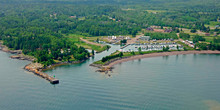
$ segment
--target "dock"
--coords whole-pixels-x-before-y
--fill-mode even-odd
[[[49,74],[44,73],[39,70],[40,69],[39,66],[35,66],[37,65],[32,63],[27,65],[23,68],[26,70],[35,74],[36,75],[37,75],[47,80],[52,84],[58,84],[59,82],[59,80],[53,77],[48,75]]]

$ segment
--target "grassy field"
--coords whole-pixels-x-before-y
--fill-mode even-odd
[[[97,52],[101,52],[108,49],[108,46],[106,45],[102,47],[101,46],[93,45],[86,43],[80,40],[80,38],[88,39],[89,38],[81,35],[71,34],[66,37],[69,38],[69,40],[73,41],[77,46],[81,46],[87,49],[95,50]],[[94,41],[93,39],[92,42]]]
[[[180,41],[177,41],[177,43],[183,46],[188,50],[194,50],[194,48],[190,47],[184,43]]]
[[[210,22],[209,26],[208,24],[205,25],[206,27],[210,27],[210,29],[215,29],[216,24],[217,25],[220,25],[220,22],[214,21],[210,21]]]
[[[214,37],[208,36],[203,37],[205,38],[206,42],[212,42]]]

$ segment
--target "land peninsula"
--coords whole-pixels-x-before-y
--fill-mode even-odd
[[[96,51],[97,53],[105,50],[110,48],[110,46],[102,45],[97,43],[93,43],[86,40],[87,39],[79,38],[81,41],[76,42],[81,44],[76,46],[73,44],[71,45],[75,47],[70,48],[71,47],[66,47],[67,49],[65,50],[61,49],[60,48],[60,52],[58,48],[59,53],[58,51],[57,56],[58,54],[57,59],[51,54],[49,57],[44,55],[41,55],[33,56],[29,54],[24,54],[24,51],[20,50],[14,50],[5,45],[4,45],[3,41],[0,41],[0,50],[1,50],[5,52],[13,54],[9,57],[13,59],[26,60],[31,61],[31,63],[26,65],[24,68],[26,70],[35,74],[36,75],[41,77],[47,80],[52,84],[58,84],[59,82],[59,80],[55,78],[55,74],[54,76],[50,76],[47,74],[43,72],[43,71],[51,69],[55,67],[68,64],[72,64],[81,63],[88,59],[89,57],[94,56],[95,52]],[[91,53],[86,50],[87,49],[96,49],[94,50],[92,50]],[[42,62],[42,56],[44,60]],[[84,44],[84,45],[80,45],[82,44]],[[44,53],[47,54],[49,53]]]
[[[189,51],[175,51],[165,52],[159,51],[157,52],[155,51],[151,53],[150,52],[145,54],[134,55],[132,56],[118,57],[111,60],[107,61],[103,63],[99,63],[102,61],[100,61],[95,62],[89,66],[92,66],[97,67],[101,69],[97,70],[99,72],[103,72],[108,73],[108,71],[112,71],[114,65],[125,62],[129,61],[134,60],[145,58],[155,57],[166,56],[176,55],[193,54],[220,54],[220,51],[204,50],[199,51],[197,50],[191,50]]]
[[[220,3],[215,1],[204,1],[200,2],[193,0],[186,1],[165,2],[162,0],[158,0],[154,2],[143,0],[138,1],[132,0],[126,0],[126,5],[124,1],[116,2],[111,0],[103,2],[84,1],[71,0],[71,2],[65,1],[64,3],[53,1],[46,2],[37,0],[12,0],[14,1],[1,0],[0,3],[1,8],[0,15],[0,39],[3,46],[2,50],[8,52],[18,54],[10,58],[14,58],[24,60],[30,60],[41,65],[36,67],[38,71],[43,70],[39,67],[48,68],[64,64],[73,63],[79,63],[94,55],[95,52],[99,53],[110,48],[109,46],[100,44],[106,42],[115,45],[119,44],[123,45],[122,48],[111,55],[99,59],[103,60],[93,63],[102,65],[108,62],[122,58],[130,57],[138,55],[154,53],[171,51],[175,51],[173,48],[177,51],[189,50],[220,50]],[[129,47],[137,44],[141,49],[144,45],[144,51],[140,51]],[[35,65],[29,66],[36,70]],[[169,50],[166,45],[171,46]],[[154,47],[159,48],[157,51]],[[90,52],[86,49],[93,50]],[[126,51],[119,51],[124,49]]]

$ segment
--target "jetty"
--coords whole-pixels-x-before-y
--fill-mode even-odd
[[[48,74],[42,72],[41,70],[43,66],[41,64],[37,63],[31,63],[27,65],[23,68],[26,70],[35,74],[36,75],[37,75],[47,80],[52,84],[58,84],[59,82],[59,80],[53,77],[48,75]]]

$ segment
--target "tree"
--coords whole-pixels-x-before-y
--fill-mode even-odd
[[[182,32],[179,34],[180,38],[181,38],[185,40],[190,38],[190,35],[186,33],[182,33]]]
[[[138,49],[139,54],[142,54],[142,50],[140,46]]]
[[[184,51],[187,51],[187,48],[185,46],[183,47]]]
[[[176,31],[176,33],[179,33],[180,32],[179,27]]]
[[[123,52],[120,52],[119,55],[119,57],[122,57],[123,56]]]
[[[208,48],[208,44],[204,43],[196,43],[196,46],[200,48],[202,50],[207,50]]]
[[[98,39],[97,37],[96,42],[99,43],[99,38]]]
[[[195,28],[191,29],[190,33],[191,32],[192,33],[196,33],[197,31]]]
[[[130,53],[133,55],[135,55],[135,52],[133,51]]]
[[[128,42],[126,41],[128,40],[124,39],[120,41],[121,46],[122,44],[126,44]]]
[[[94,50],[92,50],[92,54],[94,57],[95,53]]]
[[[166,51],[169,51],[169,46],[166,46]]]
[[[69,62],[71,58],[70,56],[67,56],[67,61]]]
[[[205,41],[205,38],[202,36],[197,35],[193,37],[193,42],[196,43],[199,41]]]
[[[169,46],[164,47],[163,45],[163,51],[166,51],[164,52],[169,51]]]
[[[137,32],[138,31],[134,30],[132,32],[132,37],[136,37]]]
[[[177,50],[179,50],[179,46],[177,45],[176,49],[177,47]]]

